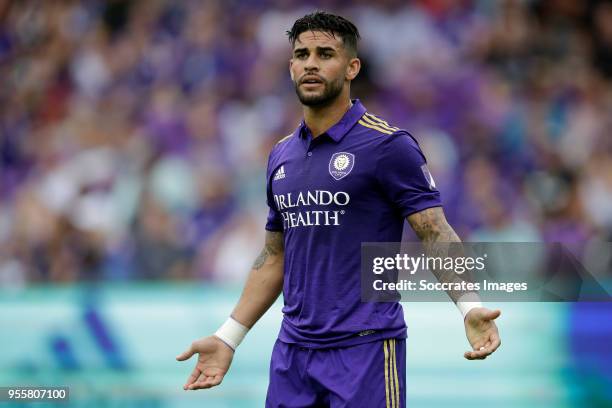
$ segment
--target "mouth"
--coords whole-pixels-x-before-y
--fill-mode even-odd
[[[323,84],[323,82],[319,77],[310,75],[305,77],[301,80],[300,84],[306,87],[315,87]]]

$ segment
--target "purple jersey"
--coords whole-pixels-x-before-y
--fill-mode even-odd
[[[284,317],[279,335],[281,341],[311,348],[349,346],[387,338],[406,338],[406,328],[401,305],[397,302],[379,303],[361,303],[360,254],[362,242],[400,242],[405,217],[424,209],[441,205],[440,197],[418,144],[408,132],[399,129],[368,113],[358,99],[353,105],[340,121],[314,140],[304,121],[292,134],[277,143],[270,154],[267,171],[267,193],[269,212],[266,230],[284,232]]]

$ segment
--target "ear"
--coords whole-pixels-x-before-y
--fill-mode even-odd
[[[346,80],[351,81],[357,76],[359,72],[361,67],[361,63],[359,59],[357,58],[351,58],[347,66],[345,78]]]
[[[294,81],[294,75],[292,71],[293,59],[292,57],[289,61],[289,68],[291,80]]]

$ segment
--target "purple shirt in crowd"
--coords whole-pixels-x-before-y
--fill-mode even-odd
[[[267,197],[270,210],[266,226],[267,231],[284,231],[284,316],[279,336],[281,341],[311,348],[348,346],[388,338],[406,338],[406,327],[401,305],[397,302],[365,303],[361,301],[360,260],[362,242],[401,242],[403,224],[406,216],[430,207],[441,206],[440,195],[425,165],[426,161],[417,143],[409,133],[394,127],[368,113],[359,100],[354,100],[353,105],[340,121],[314,140],[304,121],[293,133],[277,143],[270,154],[267,171]]]

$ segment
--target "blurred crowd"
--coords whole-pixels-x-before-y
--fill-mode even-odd
[[[612,239],[612,1],[532,0],[310,1],[266,0],[244,1],[109,1],[0,1],[0,6],[0,286],[47,282],[146,279],[242,280],[262,245],[266,212],[264,172],[268,153],[275,142],[292,131],[301,120],[301,109],[288,74],[289,45],[285,33],[295,19],[318,8],[348,16],[361,31],[360,54],[364,67],[351,92],[372,112],[409,131],[420,141],[443,198],[448,219],[465,241],[556,241],[585,243]]]

